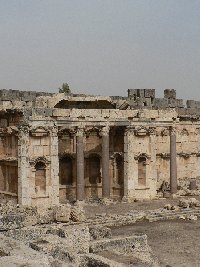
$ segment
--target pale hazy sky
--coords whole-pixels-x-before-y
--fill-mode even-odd
[[[68,82],[74,92],[107,95],[126,95],[127,88],[158,88],[158,95],[162,96],[164,88],[176,88],[178,97],[189,99],[200,99],[200,0],[0,0],[0,88],[45,91],[57,92],[57,88],[64,82]]]

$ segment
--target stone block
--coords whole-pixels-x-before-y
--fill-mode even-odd
[[[145,98],[155,98],[155,89],[144,89],[144,92]]]
[[[164,98],[170,99],[168,98],[176,99],[176,90],[172,89],[165,89],[164,92]]]
[[[137,89],[128,89],[128,97],[132,98],[136,98],[137,96]]]
[[[168,99],[164,98],[155,98],[154,102],[154,106],[157,108],[162,109],[163,108],[167,108],[168,106]]]
[[[64,205],[60,205],[59,208],[58,206],[55,212],[55,220],[58,222],[68,222],[70,218],[71,206],[67,204],[62,204]]]
[[[107,227],[99,226],[93,226],[89,228],[90,235],[92,240],[98,240],[104,238],[111,238],[112,236],[111,229]]]
[[[140,252],[148,252],[147,237],[146,235],[131,235],[133,236],[125,237],[120,237],[111,239],[99,240],[95,241],[90,244],[90,252],[95,253],[97,253],[103,251],[115,251],[119,253],[125,253],[128,255],[132,255],[133,253]]]

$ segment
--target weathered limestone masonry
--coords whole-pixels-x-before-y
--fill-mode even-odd
[[[11,199],[23,205],[39,206],[44,205],[49,206],[76,200],[83,200],[105,198],[129,200],[158,198],[164,192],[173,195],[190,191],[197,192],[200,187],[200,101],[187,100],[185,105],[183,100],[176,98],[176,90],[167,88],[164,92],[164,98],[155,98],[155,89],[128,89],[128,97],[112,96],[108,97],[71,94],[67,95],[9,90],[2,89],[0,93],[0,195],[2,200],[6,201]]]

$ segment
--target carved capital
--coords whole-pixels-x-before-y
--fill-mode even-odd
[[[88,137],[89,136],[91,132],[96,132],[98,136],[99,134],[100,136],[100,129],[97,127],[88,127],[85,129],[86,137]]]
[[[100,130],[100,135],[103,136],[108,136],[109,134],[109,130],[110,130],[109,126],[105,126],[101,128],[103,129]]]
[[[176,135],[176,128],[172,126],[170,128],[170,135],[172,136]]]
[[[125,126],[124,135],[126,136],[130,133],[134,133],[135,131],[135,126],[127,126],[126,128]]]
[[[79,137],[83,137],[84,135],[84,129],[82,128],[77,128],[75,134],[76,132],[76,136]]]
[[[58,130],[58,134],[59,136],[66,135],[75,135],[76,133],[76,129],[74,128],[70,128],[62,127]]]
[[[149,134],[152,135],[156,135],[156,127],[149,127]]]
[[[55,125],[49,127],[49,132],[51,136],[57,136],[58,134],[58,127]]]
[[[20,125],[18,128],[18,136],[21,137],[25,135],[29,135],[30,130],[30,126],[28,125]]]

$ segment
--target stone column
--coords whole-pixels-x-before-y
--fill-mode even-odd
[[[102,139],[102,197],[105,198],[110,198],[110,185],[109,168],[109,127],[105,126],[107,127],[103,127],[101,131]]]
[[[149,129],[149,144],[150,146],[149,151],[150,156],[151,154],[150,164],[146,167],[148,167],[146,171],[147,171],[147,187],[151,188],[150,189],[150,195],[151,197],[155,197],[157,194],[157,175],[156,158],[156,127],[152,126]],[[149,175],[148,173],[149,171]]]
[[[137,168],[137,164],[136,166],[134,156],[134,151],[133,146],[135,146],[135,144],[132,145],[134,137],[134,126],[127,126],[124,132],[124,184],[123,197],[123,201],[127,202],[128,201],[132,199],[134,199],[135,183],[134,179],[135,177],[135,169]]]
[[[76,188],[77,192],[76,199],[80,201],[83,201],[85,198],[85,191],[84,172],[84,147],[83,138],[84,134],[83,129],[78,129],[76,135],[76,165],[77,171]]]
[[[51,167],[50,171],[51,175],[51,191],[51,202],[54,206],[55,205],[59,204],[59,166],[58,147],[58,130],[56,126],[52,126],[54,127],[50,127],[50,157]],[[45,178],[48,179],[48,178],[49,177]]]
[[[177,157],[176,148],[176,133],[175,128],[171,127],[170,132],[170,182],[171,194],[175,194],[177,191],[177,162],[176,155]]]
[[[31,204],[30,188],[29,177],[29,167],[30,169],[29,162],[29,126],[25,125],[26,126],[21,126],[19,127],[18,138],[18,203],[21,205],[26,205],[30,206]]]

